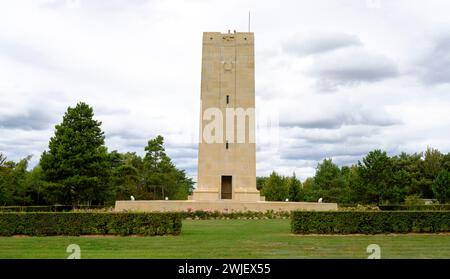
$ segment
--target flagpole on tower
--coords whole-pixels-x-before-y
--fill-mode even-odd
[[[248,16],[248,32],[250,32],[250,22],[251,18],[250,11],[249,9]]]

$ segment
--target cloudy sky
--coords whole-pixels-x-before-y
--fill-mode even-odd
[[[199,110],[202,31],[248,31],[248,10],[251,10],[251,31],[255,32],[256,64],[256,90],[258,123],[257,140],[257,173],[264,176],[274,169],[286,175],[294,172],[303,179],[313,174],[317,163],[328,156],[341,165],[357,162],[369,151],[377,148],[385,150],[391,155],[403,152],[422,152],[428,145],[450,153],[450,2],[433,0],[423,1],[399,0],[247,1],[240,1],[52,0],[12,1],[0,0],[0,151],[13,161],[31,154],[35,165],[68,106],[84,101],[94,107],[96,118],[102,121],[109,150],[134,151],[142,155],[147,141],[158,134],[165,136],[168,152],[178,166],[195,178],[196,172]],[[268,121],[274,125],[270,131],[262,125]]]

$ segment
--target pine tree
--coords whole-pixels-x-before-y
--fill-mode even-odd
[[[101,129],[101,122],[94,120],[94,116],[93,109],[85,103],[81,102],[73,108],[69,107],[63,118],[62,123],[55,126],[55,135],[50,139],[49,146],[49,150],[43,153],[41,159],[40,164],[42,168],[44,178],[49,184],[49,191],[52,191],[59,203],[84,204],[102,204],[106,198],[107,189],[108,169],[107,150],[104,144],[104,134]]]
[[[444,204],[448,202],[450,202],[450,172],[444,169],[437,176],[436,180],[434,181],[433,188],[432,187],[435,198],[441,203]]]
[[[301,183],[296,177],[295,173],[294,172],[293,176],[288,179],[288,195],[289,201],[296,202],[300,201],[301,199],[301,193],[302,189],[301,187]]]
[[[153,139],[150,140],[145,148],[146,154],[143,160],[143,164],[144,174],[143,173],[145,187],[144,190],[144,198],[151,199],[163,199],[167,197],[170,199],[185,199],[192,192],[193,184],[193,180],[187,177],[184,171],[177,169],[165,151],[164,144],[164,138],[160,135]]]
[[[266,200],[269,201],[284,201],[287,197],[288,196],[286,184],[284,179],[274,171],[273,171],[271,175],[269,177],[265,182],[263,187],[261,191],[262,195],[265,196]]]

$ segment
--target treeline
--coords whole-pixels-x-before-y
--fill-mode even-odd
[[[49,149],[42,154],[39,164],[28,172],[28,166],[31,156],[25,158],[18,162],[8,161],[6,157],[0,153],[0,205],[51,205],[55,204],[78,205],[111,205],[118,199],[130,199],[131,195],[138,199],[185,199],[192,192],[194,183],[183,170],[178,170],[164,150],[164,138],[160,136],[150,140],[145,148],[145,155],[141,157],[135,153],[120,153],[116,151],[109,152],[105,146],[104,137],[100,122],[93,119],[93,109],[84,103],[79,103],[73,108],[69,107],[63,118],[62,123],[55,126],[55,133],[49,142]]]
[[[424,199],[435,199],[442,203],[450,203],[450,153],[445,155],[435,149],[429,148],[423,153],[408,154],[404,153],[397,156],[389,157],[386,152],[375,150],[370,153],[355,165],[339,167],[330,159],[326,159],[317,165],[315,176],[307,179],[302,183],[295,176],[285,177],[274,172],[268,177],[259,177],[257,181],[258,187],[267,200],[278,201],[283,201],[287,199],[291,201],[318,201],[321,197],[324,202],[336,202],[342,204],[384,204],[419,203]]]
[[[185,199],[193,190],[194,183],[183,170],[177,169],[165,151],[163,137],[159,136],[148,141],[143,158],[135,153],[108,152],[100,122],[94,119],[93,109],[84,103],[79,103],[73,108],[69,107],[60,124],[55,126],[55,133],[49,142],[48,150],[43,153],[37,166],[28,171],[29,156],[17,162],[8,161],[6,157],[0,153],[0,205],[112,205],[116,199],[129,199],[132,195],[137,199]],[[257,177],[257,185],[267,200],[278,201],[317,201],[320,197],[325,202],[337,202],[343,204],[395,204],[417,202],[421,199],[435,199],[442,203],[450,203],[450,153],[444,154],[435,149],[429,148],[423,153],[406,154],[390,157],[384,151],[376,150],[371,152],[355,165],[339,167],[329,158],[318,164],[315,176],[307,179],[303,183],[294,175],[287,178],[274,172],[268,177]]]

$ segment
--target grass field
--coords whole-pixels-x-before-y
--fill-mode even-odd
[[[183,221],[183,228],[180,236],[145,237],[92,236],[76,237],[0,237],[0,258],[67,258],[66,247],[70,244],[78,244],[81,248],[81,258],[87,258],[362,258],[367,258],[366,247],[370,244],[378,244],[381,248],[381,258],[450,258],[450,235],[384,235],[366,236],[362,235],[348,236],[307,236],[291,234],[289,220],[187,220]]]

